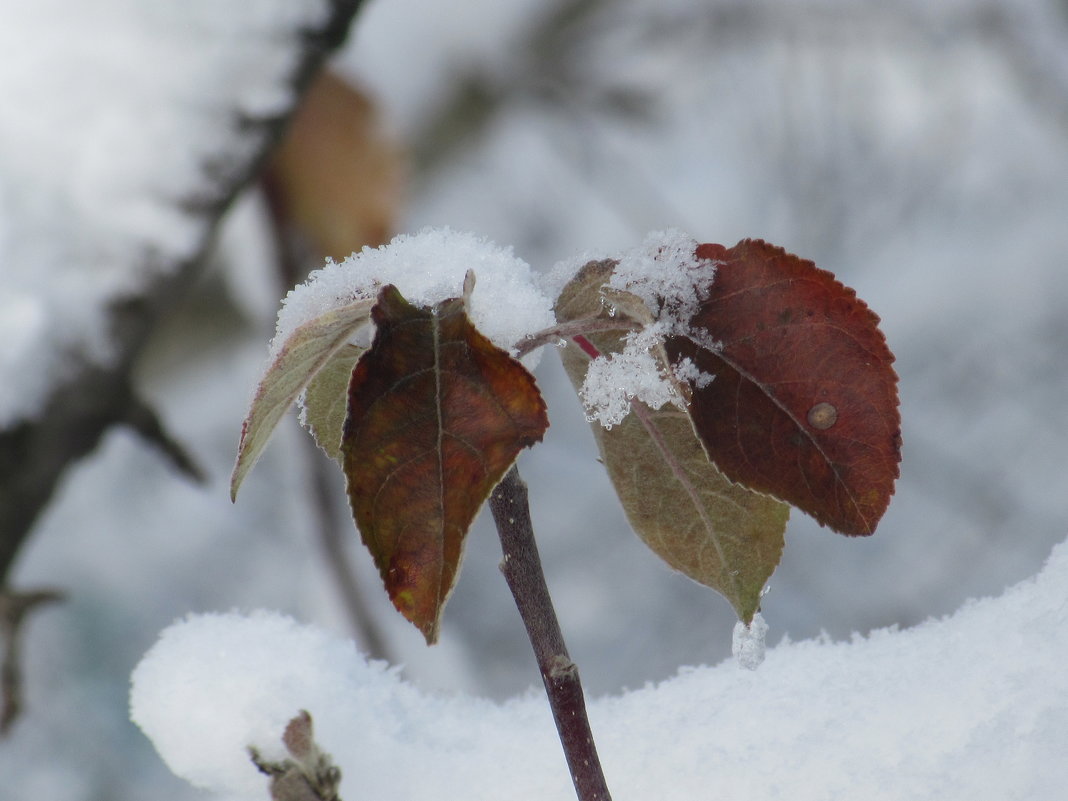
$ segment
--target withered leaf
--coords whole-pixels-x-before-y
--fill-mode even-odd
[[[692,320],[690,327],[705,336],[697,342],[680,336],[666,340],[666,348],[673,361],[687,356],[715,379],[702,388],[693,387],[690,414],[710,457],[729,479],[789,502],[836,531],[854,536],[873,533],[891,498],[900,460],[900,423],[893,357],[878,326],[878,317],[830,273],[775,246],[756,240],[744,240],[731,249],[718,245],[699,245],[697,256],[719,261],[712,291]],[[722,344],[719,348],[706,347],[708,338]]]
[[[710,462],[686,412],[670,405],[656,411],[635,402],[633,412],[609,430],[596,423],[592,426],[600,454],[632,527],[647,546],[671,567],[720,593],[731,603],[741,620],[748,623],[758,609],[762,588],[780,561],[789,506],[728,481]],[[557,315],[561,322],[599,314],[601,287],[610,276],[615,262],[591,262],[565,288],[557,304]],[[561,352],[564,367],[577,390],[582,385],[591,357],[620,351],[623,345],[620,333],[587,334]],[[643,323],[644,306],[622,302],[618,292],[613,295],[615,315],[626,313]]]
[[[378,246],[389,240],[400,205],[406,167],[399,147],[385,135],[375,103],[355,86],[326,69],[317,76],[305,94],[278,147],[273,152],[264,172],[268,197],[276,214],[303,234],[316,253],[341,260],[365,245]]]
[[[477,512],[522,449],[540,440],[548,426],[545,406],[533,378],[522,365],[479,333],[467,318],[462,299],[445,300],[430,310],[411,306],[392,285],[382,288],[372,314],[377,329],[371,348],[359,360],[351,378],[341,452],[355,522],[376,563],[390,597],[397,609],[423,632],[429,644],[436,641],[442,610],[457,578],[465,536]]]

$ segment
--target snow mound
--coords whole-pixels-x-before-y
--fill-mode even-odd
[[[978,798],[1058,799],[1068,781],[1068,671],[1068,543],[1056,547],[1042,573],[995,598],[969,602],[953,616],[906,630],[887,629],[848,642],[808,641],[771,647],[758,671],[740,670],[732,663],[683,670],[671,681],[590,703],[590,715],[609,782],[617,798],[665,801],[700,798],[793,799],[857,798],[967,800]],[[382,665],[367,662],[349,643],[274,613],[193,616],[168,628],[133,673],[132,715],[174,771],[198,786],[246,799],[266,797],[264,782],[246,757],[249,744],[276,758],[284,723],[302,708],[312,712],[318,742],[342,767],[342,797],[537,800],[574,797],[544,699],[533,693],[500,705],[476,698],[425,694]]]

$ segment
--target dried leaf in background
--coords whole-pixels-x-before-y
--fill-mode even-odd
[[[401,202],[406,163],[398,147],[383,133],[373,101],[344,79],[324,70],[308,91],[285,136],[269,162],[265,176],[269,198],[277,216],[299,230],[319,256],[341,260],[366,245],[380,246],[390,239]]]

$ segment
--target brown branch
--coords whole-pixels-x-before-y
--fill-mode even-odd
[[[221,217],[234,199],[259,173],[274,144],[281,138],[290,113],[259,118],[235,114],[229,122],[231,130],[211,162],[203,165],[209,184],[201,195],[180,203],[186,211],[202,222],[202,234],[196,252],[185,261],[161,266],[158,255],[147,248],[141,256],[148,274],[140,289],[100,312],[108,321],[113,362],[106,367],[77,354],[62,380],[56,382],[34,419],[21,419],[0,430],[0,592],[7,588],[18,551],[30,534],[36,520],[50,500],[64,472],[79,459],[93,451],[105,432],[115,425],[131,424],[151,436],[152,421],[143,414],[131,416],[131,372],[146,340],[166,310],[183,297],[210,248]],[[362,0],[332,0],[332,12],[319,28],[298,32],[302,50],[289,80],[299,98],[330,52],[342,43]],[[180,453],[169,447],[172,460]]]
[[[57,486],[60,476],[72,463],[91,452],[107,429],[129,421],[129,391],[131,370],[147,338],[164,312],[184,295],[184,289],[193,280],[211,244],[218,222],[236,195],[257,176],[268,153],[282,135],[289,114],[255,119],[236,115],[231,121],[233,135],[216,161],[227,164],[224,170],[217,164],[204,166],[215,179],[201,196],[184,204],[203,221],[203,234],[198,251],[192,258],[164,269],[154,262],[159,258],[146,251],[142,259],[154,268],[143,289],[106,309],[115,361],[107,368],[84,359],[70,367],[64,380],[56,383],[36,418],[21,420],[0,431],[0,567],[0,588],[6,585],[15,556]],[[290,78],[299,96],[330,52],[344,40],[350,22],[363,0],[333,0],[333,12],[320,28],[301,32],[304,51]]]
[[[29,612],[42,605],[62,600],[62,594],[51,589],[17,594],[11,593],[0,593],[0,651],[2,655],[0,662],[0,738],[8,733],[20,713],[22,706],[22,676],[20,666],[20,645],[24,622]]]
[[[545,581],[531,523],[526,486],[514,465],[490,496],[489,504],[501,541],[503,553],[501,569],[515,600],[533,648],[578,798],[582,801],[610,801],[611,797],[601,767],[588,718],[577,667],[570,659]]]

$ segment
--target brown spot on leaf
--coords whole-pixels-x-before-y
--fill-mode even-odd
[[[813,406],[809,411],[807,417],[808,422],[812,427],[820,430],[824,430],[828,429],[836,423],[838,418],[837,409],[831,404],[824,401]]]
[[[900,421],[893,358],[878,327],[878,317],[830,273],[775,246],[756,240],[744,240],[731,249],[718,245],[699,245],[696,256],[719,261],[713,289],[691,321],[692,330],[705,330],[723,347],[713,351],[686,337],[671,337],[665,344],[673,363],[686,356],[716,379],[703,388],[694,387],[689,413],[711,459],[730,480],[793,504],[836,531],[852,535],[871,535],[890,501],[900,461]],[[813,398],[825,397],[832,386],[836,404],[811,403]],[[804,308],[804,314],[782,312]]]

